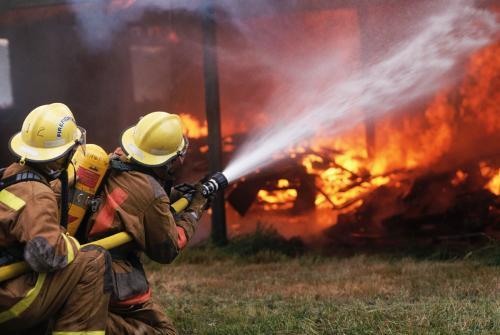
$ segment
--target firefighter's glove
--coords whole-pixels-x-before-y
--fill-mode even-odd
[[[207,200],[205,205],[204,208],[205,210],[209,208],[210,208],[211,205],[214,200],[217,196],[217,193],[215,192],[208,195],[209,196],[205,199]]]
[[[193,185],[184,183],[174,186],[172,189],[170,197],[171,202],[174,202],[178,200],[182,197],[184,197],[190,201],[191,202],[194,197],[195,192],[196,194],[196,189],[195,185]]]
[[[194,211],[200,214],[203,210],[204,209],[207,202],[207,200],[203,195],[202,193],[203,187],[201,183],[198,183],[194,185],[195,190],[192,194],[192,199],[187,209]]]

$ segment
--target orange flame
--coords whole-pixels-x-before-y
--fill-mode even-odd
[[[487,190],[488,189],[494,194],[498,196],[500,195],[500,169],[497,169],[497,173],[496,174],[490,181],[486,186]]]
[[[307,173],[316,177],[315,184],[317,191],[315,202],[316,208],[353,209],[361,205],[365,196],[380,186],[389,184],[400,188],[400,173],[418,172],[432,167],[446,154],[453,150],[458,138],[467,133],[464,129],[483,129],[486,134],[494,134],[500,132],[500,115],[498,111],[498,101],[500,101],[500,90],[497,79],[500,72],[500,43],[496,42],[472,56],[467,68],[467,74],[461,84],[455,88],[437,93],[425,110],[408,113],[399,113],[376,121],[374,142],[375,152],[369,155],[365,124],[361,124],[342,136],[334,138],[320,134],[315,138],[291,149],[285,154],[299,161],[304,167]],[[262,189],[258,192],[258,200],[268,210],[291,208],[298,195],[288,180],[282,179],[277,182],[274,190]],[[500,195],[500,169],[491,167],[482,161],[481,170],[482,175],[490,180],[485,187],[496,195]],[[189,129],[188,136],[192,138],[207,136],[207,125],[187,114],[181,114],[182,119]],[[451,182],[455,187],[466,181],[469,175],[459,169]],[[232,127],[232,134],[242,130]]]
[[[298,194],[296,189],[290,188],[290,182],[286,179],[279,179],[276,186],[281,189],[270,191],[262,189],[258,191],[257,197],[259,202],[265,203],[264,208],[265,210],[269,210],[286,209],[292,208]]]
[[[458,170],[455,175],[453,179],[452,178],[451,183],[453,186],[457,186],[461,184],[467,179],[468,175],[468,174],[461,170]]]
[[[181,113],[179,114],[184,125],[185,134],[188,138],[192,138],[194,139],[208,136],[208,127],[206,121],[202,123],[190,114]]]
[[[491,167],[485,162],[480,162],[479,167],[480,165],[480,171],[482,176],[491,180],[485,185],[485,189],[487,189],[497,196],[500,195],[500,168],[496,169]]]

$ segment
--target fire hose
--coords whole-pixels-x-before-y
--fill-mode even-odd
[[[133,241],[133,237],[126,232],[121,232],[111,236],[82,245],[81,247],[89,245],[96,245],[108,250],[109,250]],[[213,175],[205,182],[202,185],[202,195],[206,198],[214,194],[219,190],[222,190],[228,186],[228,181],[224,175],[220,172],[218,172]],[[21,261],[0,267],[0,282],[13,278],[31,270],[29,266],[25,261]],[[190,195],[182,197],[171,205],[172,210],[176,213],[181,212],[189,206],[191,199]]]

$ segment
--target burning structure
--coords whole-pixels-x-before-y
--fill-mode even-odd
[[[499,47],[497,39],[456,66],[452,75],[460,78],[451,84],[443,85],[427,97],[399,107],[398,111],[382,118],[363,122],[337,136],[328,136],[328,131],[317,132],[315,138],[298,146],[290,145],[289,150],[278,155],[278,162],[272,169],[265,169],[240,181],[228,195],[228,201],[239,214],[273,223],[286,235],[324,232],[337,243],[358,244],[401,244],[409,241],[432,242],[443,240],[465,240],[498,236],[499,152],[498,74],[500,69],[496,53]],[[308,51],[318,56],[318,40],[327,36],[343,46],[342,64],[347,67],[366,62],[377,52],[377,43],[372,41],[380,32],[370,35],[367,22],[382,21],[385,15],[376,9],[388,8],[378,4],[353,10],[339,9],[317,13],[303,13],[290,19],[300,23],[309,41],[302,57],[309,59]],[[225,147],[228,157],[252,128],[235,120],[222,125],[226,132]],[[288,92],[276,78],[281,76],[280,69],[270,69],[275,75],[270,77],[276,92]],[[235,88],[227,88],[231,95],[223,98],[222,102],[245,110],[240,103],[233,101]],[[269,52],[283,56],[290,52],[288,42],[274,47]],[[250,24],[253,32],[270,25],[264,17]],[[255,111],[251,116],[255,124],[264,126],[269,119]],[[384,39],[397,39],[400,33],[389,30],[384,32]],[[246,230],[237,217],[232,217],[229,224],[234,223],[237,229]],[[200,134],[204,134],[204,127],[200,123],[192,125]],[[343,22],[342,29],[331,23],[337,20]],[[336,71],[337,76],[342,77],[342,71]],[[231,120],[232,116],[228,115],[224,120]],[[287,25],[286,34],[291,31]],[[223,39],[220,43],[230,43]]]
[[[500,154],[500,62],[498,58],[500,43],[497,38],[457,64],[438,89],[380,118],[360,118],[363,122],[349,125],[341,134],[330,135],[327,128],[319,131],[311,138],[280,153],[278,163],[241,179],[227,193],[228,229],[231,234],[251,231],[258,220],[273,225],[286,236],[322,234],[338,243],[389,243],[414,239],[430,241],[488,235],[495,239],[499,236]],[[0,36],[9,41],[13,94],[13,103],[1,112],[9,122],[1,129],[4,143],[27,109],[48,99],[67,101],[89,132],[89,140],[111,148],[117,143],[118,131],[142,114],[158,109],[182,114],[191,142],[191,157],[181,178],[196,179],[207,171],[208,129],[204,115],[202,28],[199,12],[177,5],[175,1],[162,5],[152,0],[147,7],[138,1],[106,1],[95,3],[80,1],[71,5],[63,3],[53,6],[4,10],[0,18]],[[369,64],[386,49],[408,38],[434,6],[430,0],[417,5],[410,1],[297,1],[287,4],[277,1],[265,1],[266,6],[252,6],[241,1],[235,6],[219,8],[217,14],[217,41],[223,156],[225,164],[252,133],[272,120],[268,112],[270,104],[280,113],[291,103],[300,103],[305,110],[313,100],[322,99],[321,92],[330,85],[341,82],[355,69]],[[482,1],[482,10],[498,13],[500,8],[491,1]],[[325,56],[337,67],[312,67],[311,64],[324,62]],[[368,108],[351,113],[369,114]],[[106,127],[95,125],[96,119]]]

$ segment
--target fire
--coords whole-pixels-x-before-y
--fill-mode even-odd
[[[497,169],[497,173],[496,174],[490,181],[486,186],[487,190],[488,189],[497,196],[500,195],[500,169]]]
[[[301,164],[307,173],[314,176],[316,193],[314,203],[317,209],[352,210],[362,205],[365,197],[379,187],[386,185],[398,188],[404,180],[411,179],[433,168],[437,163],[446,164],[445,156],[454,151],[459,155],[473,150],[462,148],[467,144],[472,133],[500,134],[500,115],[497,110],[500,99],[500,90],[498,86],[498,75],[500,71],[500,43],[494,43],[471,57],[466,69],[466,75],[459,86],[438,92],[426,107],[401,113],[375,121],[375,135],[370,144],[367,135],[367,124],[361,124],[339,137],[331,137],[319,134],[308,142],[292,148],[286,153],[281,153],[279,159],[288,156]],[[298,185],[293,185],[288,179],[279,179],[275,184],[258,191],[257,198],[265,210],[287,209],[292,208],[299,195]],[[489,180],[485,187],[495,194],[500,196],[500,168],[482,162],[480,166],[481,175]],[[195,138],[207,136],[207,125],[187,114],[180,114],[189,131],[188,137]],[[456,173],[451,182],[456,187],[467,181],[470,176],[456,166],[449,166]],[[226,126],[232,129],[231,135],[238,133],[238,128]],[[369,146],[375,147],[369,155]],[[227,149],[225,144],[225,152],[233,151]],[[233,143],[225,138],[226,143]]]
[[[281,179],[277,181],[276,186],[280,189],[276,190],[270,191],[263,189],[259,190],[257,197],[259,201],[264,203],[264,209],[267,210],[288,209],[293,207],[293,204],[296,199],[298,194],[296,189],[290,188],[290,182],[286,179]]]
[[[208,126],[206,120],[202,123],[196,118],[189,114],[181,113],[180,116],[183,123],[184,124],[185,134],[188,138],[192,138],[197,139],[197,138],[206,137],[208,134]]]
[[[500,195],[500,168],[495,169],[490,166],[485,162],[480,162],[479,167],[480,165],[480,171],[482,176],[490,180],[489,181],[485,186],[485,189],[487,189],[497,196]]]
[[[397,187],[398,183],[396,176],[400,173],[409,173],[413,171],[423,171],[430,168],[451,150],[462,150],[455,142],[462,136],[468,136],[467,128],[482,129],[487,133],[493,134],[500,131],[500,118],[498,112],[498,101],[500,101],[500,91],[497,78],[500,71],[500,60],[497,56],[500,51],[500,43],[495,43],[475,54],[471,59],[467,67],[467,75],[458,88],[438,92],[423,113],[409,113],[376,121],[376,152],[373,158],[368,158],[368,145],[364,140],[365,130],[364,126],[360,126],[338,139],[317,138],[311,146],[316,153],[307,155],[301,161],[309,174],[317,176],[316,185],[319,191],[315,203],[318,208],[344,208],[355,203],[377,187],[391,183]],[[482,173],[490,179],[486,187],[496,195],[500,194],[500,170],[489,167],[483,164]],[[464,171],[458,170],[451,184],[456,186],[464,182],[468,176]],[[333,154],[328,154],[326,149],[330,149]]]
[[[458,170],[455,175],[456,176],[452,179],[451,183],[453,186],[457,186],[461,184],[467,179],[468,175],[468,174],[461,170]]]
[[[497,173],[496,174],[490,181],[486,186],[487,190],[488,189],[497,196],[500,195],[500,169],[497,169]]]
[[[319,191],[316,197],[315,203],[318,208],[334,208],[355,207],[359,206],[362,202],[358,201],[361,197],[375,188],[389,182],[391,178],[382,176],[376,177],[367,177],[360,175],[363,173],[362,160],[356,151],[350,151],[345,154],[337,156],[334,161],[329,162],[328,168],[324,169],[315,167],[315,163],[324,163],[324,158],[314,154],[308,155],[303,158],[302,163],[308,173],[317,176],[316,186]]]

